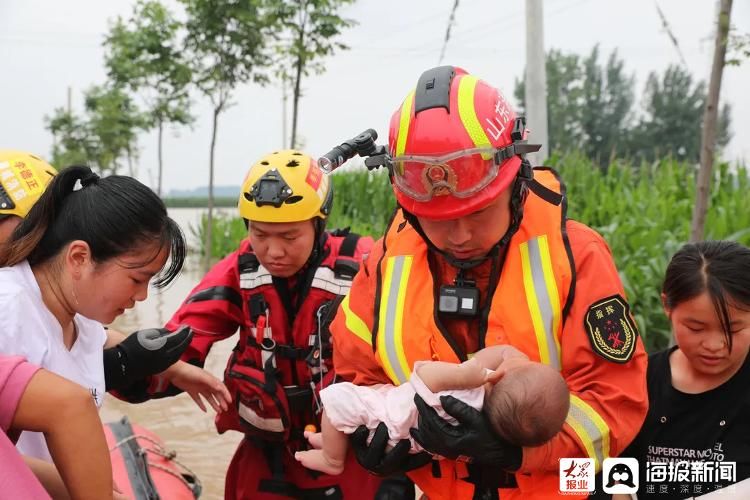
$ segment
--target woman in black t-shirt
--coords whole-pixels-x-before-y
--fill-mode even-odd
[[[640,466],[638,499],[666,499],[699,496],[750,477],[750,362],[747,355],[750,344],[750,249],[733,242],[713,241],[685,245],[673,257],[668,267],[662,291],[664,309],[670,320],[677,346],[650,356],[648,372],[649,411],[641,431],[630,446],[621,456],[638,458]]]

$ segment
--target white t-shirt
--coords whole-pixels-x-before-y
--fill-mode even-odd
[[[0,268],[0,354],[25,356],[29,362],[88,388],[97,405],[101,407],[105,390],[103,363],[103,347],[106,340],[106,333],[102,324],[79,315],[73,317],[78,334],[76,340],[70,351],[64,346],[61,325],[43,302],[40,289],[27,260],[11,267]],[[17,444],[18,449],[24,454],[51,461],[43,434],[34,432],[23,432]]]

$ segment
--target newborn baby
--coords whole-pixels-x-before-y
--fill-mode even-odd
[[[381,421],[388,427],[390,447],[403,439],[411,439],[413,454],[423,450],[410,436],[409,429],[417,426],[418,412],[412,400],[417,393],[444,418],[451,423],[456,423],[454,419],[445,413],[440,404],[440,396],[450,395],[485,413],[493,429],[501,439],[520,446],[537,446],[547,441],[560,431],[567,415],[569,406],[569,390],[560,373],[546,365],[530,361],[526,355],[509,345],[499,345],[480,350],[469,360],[460,364],[437,361],[416,362],[409,383],[400,385],[357,386],[346,382],[331,385],[320,392],[324,408],[321,433],[304,433],[314,449],[295,453],[295,458],[307,468],[334,475],[342,473],[348,446],[348,435],[361,425],[365,425],[372,433]]]

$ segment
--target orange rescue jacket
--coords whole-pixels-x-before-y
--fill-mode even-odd
[[[636,330],[610,252],[599,235],[585,226],[565,220],[565,201],[555,206],[531,192],[525,203],[522,224],[510,240],[497,287],[492,297],[483,345],[511,344],[533,359],[560,369],[571,390],[570,411],[562,432],[541,447],[525,448],[522,467],[515,475],[518,488],[500,489],[501,498],[551,498],[559,493],[559,458],[592,457],[599,469],[604,458],[617,455],[636,436],[648,408],[645,382],[646,356]],[[407,381],[416,360],[462,361],[463,355],[455,348],[454,332],[439,328],[435,321],[435,293],[444,281],[436,284],[428,263],[428,247],[416,231],[398,215],[393,220],[383,240],[376,244],[363,272],[358,274],[331,327],[334,340],[334,365],[338,375],[359,384],[390,383],[398,385]],[[472,498],[474,486],[462,479],[468,477],[465,465],[459,462],[441,459],[439,478],[428,465],[409,474],[429,498]],[[537,168],[534,179],[552,191],[565,193],[554,171]],[[612,332],[605,327],[607,316],[615,320]],[[479,342],[463,340],[463,345],[478,346]]]

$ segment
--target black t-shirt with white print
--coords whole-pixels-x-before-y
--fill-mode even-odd
[[[648,369],[649,410],[643,426],[633,442],[620,456],[638,458],[640,466],[638,499],[681,499],[702,495],[750,477],[750,355],[745,361],[739,371],[729,380],[717,388],[698,394],[688,394],[673,388],[669,358],[675,347],[650,355]],[[736,464],[734,479],[729,479],[732,474],[732,463]]]

